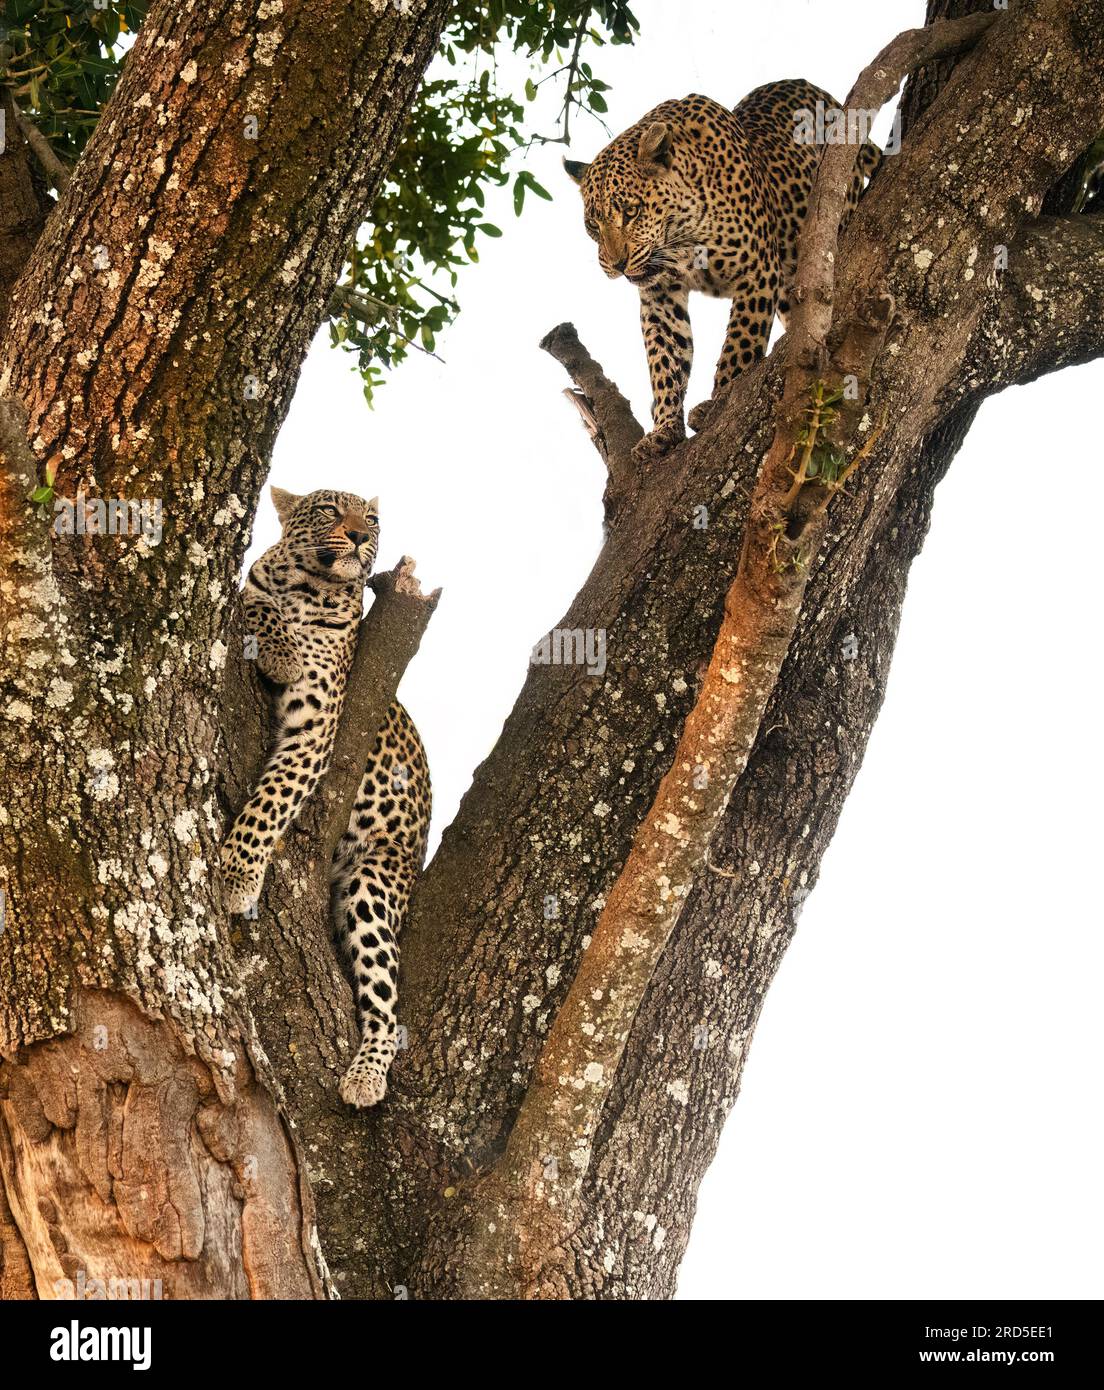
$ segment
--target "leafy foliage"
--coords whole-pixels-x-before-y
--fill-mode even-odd
[[[460,0],[448,20],[437,59],[422,86],[387,181],[353,247],[342,284],[331,305],[330,340],[355,354],[369,403],[385,369],[404,359],[412,346],[433,353],[438,335],[459,311],[455,293],[463,266],[478,261],[481,240],[503,235],[485,216],[486,189],[512,184],[514,213],[521,216],[527,195],[551,198],[528,169],[514,167],[533,142],[568,141],[573,111],[587,112],[602,120],[607,87],[580,56],[589,47],[632,42],[639,25],[627,0]],[[0,38],[0,82],[10,87],[21,109],[37,123],[63,161],[72,163],[79,155],[121,71],[128,39],[144,19],[149,0],[120,4],[113,0],[5,0]],[[554,131],[527,130],[542,86],[551,81],[563,92]],[[520,56],[528,66],[529,76],[518,94],[498,88],[496,58],[506,51]]]
[[[22,111],[32,116],[64,162],[74,163],[93,129],[122,69],[126,36],[134,33],[145,17],[149,0],[138,0],[98,9],[93,0],[78,5],[57,0],[5,0],[0,18],[0,82],[9,87]]]

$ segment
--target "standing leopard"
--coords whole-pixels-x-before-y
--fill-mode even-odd
[[[639,288],[642,327],[653,393],[653,429],[633,449],[638,461],[661,455],[684,438],[683,408],[692,359],[692,338],[687,305],[690,290],[732,300],[729,326],[715,374],[713,400],[741,373],[764,355],[775,315],[787,316],[797,260],[797,245],[822,147],[798,138],[820,101],[828,111],[836,106],[829,94],[805,80],[771,82],[756,89],[731,110],[703,95],[663,102],[607,145],[589,164],[565,159],[566,172],[581,186],[586,231],[599,245],[599,264],[611,279],[622,275]],[[866,141],[859,149],[847,203],[848,214],[882,158],[878,147]],[[708,401],[690,413],[691,427],[702,428],[712,412]]]
[[[362,612],[365,583],[374,562],[378,540],[377,504],[344,492],[321,490],[299,497],[273,487],[272,496],[282,528],[282,538],[253,564],[241,595],[246,632],[256,640],[255,657],[262,674],[275,684],[273,745],[261,777],[224,841],[220,858],[229,911],[243,914],[255,903],[278,841],[328,770]],[[397,1044],[398,937],[414,883],[424,861],[431,806],[430,776],[419,735],[402,704],[392,704],[365,768],[346,831],[336,849],[330,872],[334,929],[352,976],[362,1042],[339,1087],[342,1098],[353,1106],[370,1106],[382,1099]]]

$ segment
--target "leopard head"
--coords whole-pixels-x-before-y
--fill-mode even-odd
[[[615,139],[589,163],[564,159],[565,169],[582,190],[585,231],[597,242],[600,267],[611,278],[622,276],[639,286],[666,272],[677,272],[691,263],[707,211],[691,153],[685,149],[684,133],[676,120],[661,118],[662,106]]]
[[[325,489],[298,496],[273,486],[270,492],[282,527],[281,545],[286,559],[307,578],[329,585],[347,585],[364,579],[371,571],[378,545],[378,498],[367,502],[354,494]]]

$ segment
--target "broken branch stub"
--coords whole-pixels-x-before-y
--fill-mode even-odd
[[[587,432],[607,467],[606,511],[608,515],[620,506],[633,485],[637,475],[631,456],[632,447],[644,436],[645,430],[636,419],[626,398],[582,344],[573,325],[564,322],[548,333],[539,346],[563,365],[579,390],[567,393],[579,412]]]
[[[320,840],[322,860],[327,869],[340,836],[344,833],[365,765],[407,666],[413,658],[440,597],[440,588],[424,595],[416,577],[414,560],[406,555],[391,571],[374,576],[369,582],[376,599],[360,626],[356,652],[348,680],[330,769],[322,789],[324,823]]]

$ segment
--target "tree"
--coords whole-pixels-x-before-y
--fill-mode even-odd
[[[1101,353],[1104,238],[1092,198],[1092,144],[1104,124],[1104,7],[1099,0],[1023,0],[1011,8],[934,0],[928,18],[955,22],[905,36],[866,69],[848,105],[881,105],[906,73],[927,62],[906,98],[907,134],[835,246],[845,147],[828,147],[802,252],[800,310],[779,348],[720,400],[707,427],[659,466],[634,471],[627,456],[642,427],[567,325],[544,343],[569,371],[609,473],[606,546],[561,627],[611,634],[604,680],[577,666],[536,665],[424,877],[404,936],[403,1017],[410,1034],[384,1107],[367,1117],[342,1110],[335,1089],[353,1035],[351,999],[329,946],[323,870],[355,771],[432,608],[405,565],[382,580],[362,634],[333,776],[286,842],[253,922],[227,922],[214,866],[221,827],[261,756],[263,711],[230,601],[269,450],[309,337],[322,318],[450,7],[438,4],[291,7],[260,3],[231,19],[198,1],[154,7],[56,210],[49,212],[21,145],[29,213],[2,244],[12,263],[26,247],[1,350],[4,545],[0,573],[8,651],[0,728],[12,788],[0,820],[6,899],[2,1068],[5,1292],[49,1294],[60,1277],[161,1277],[173,1296],[369,1295],[645,1298],[671,1292],[701,1178],[734,1095],[758,1012],[860,761],[882,695],[909,565],[926,530],[932,492],[986,395]],[[161,545],[56,536],[26,499],[44,486],[61,495],[161,499]],[[243,114],[260,114],[272,137],[253,150],[241,138]],[[716,757],[687,757],[701,729],[719,734]],[[747,679],[724,679],[729,650]]]

